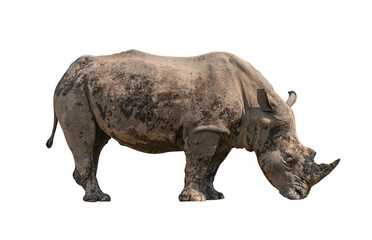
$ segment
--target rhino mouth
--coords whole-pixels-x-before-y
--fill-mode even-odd
[[[307,186],[296,184],[296,185],[292,187],[285,191],[280,191],[280,194],[285,197],[291,200],[298,200],[306,198],[309,193],[310,189],[308,186]]]

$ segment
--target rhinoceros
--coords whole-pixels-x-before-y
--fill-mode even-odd
[[[82,56],[72,63],[56,87],[54,95],[54,124],[52,134],[46,144],[49,149],[52,145],[57,123],[59,122],[75,161],[74,180],[85,189],[84,201],[110,201],[110,196],[100,189],[96,176],[100,152],[111,137],[122,145],[147,153],[161,153],[173,151],[184,151],[186,156],[185,179],[184,189],[179,196],[179,201],[201,201],[225,198],[223,194],[215,190],[213,184],[217,170],[232,148],[243,148],[256,153],[259,165],[269,182],[287,199],[304,199],[312,187],[332,171],[339,163],[339,159],[330,164],[318,164],[314,162],[315,151],[301,144],[296,134],[294,114],[291,108],[297,97],[294,91],[290,91],[288,101],[284,101],[275,93],[271,84],[251,65],[233,54],[222,52],[215,52],[193,57],[168,57],[158,56],[134,50],[130,50],[116,54],[103,56]]]

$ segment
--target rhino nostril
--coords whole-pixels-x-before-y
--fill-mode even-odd
[[[302,199],[303,195],[302,192],[297,189],[295,189],[296,194],[300,197],[297,199]]]
[[[297,200],[305,198],[303,197],[303,193],[299,190],[295,188],[293,190],[293,188],[287,191],[281,192],[280,190],[280,194],[281,194],[285,197],[292,200]]]

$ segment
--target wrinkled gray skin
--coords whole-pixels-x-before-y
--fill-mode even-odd
[[[54,96],[54,105],[55,117],[52,135],[46,146],[51,147],[58,120],[75,161],[74,180],[85,189],[84,201],[110,201],[110,197],[101,191],[96,176],[99,156],[102,149],[111,137],[121,144],[146,153],[160,153],[172,151],[184,151],[186,155],[185,186],[179,197],[179,201],[200,201],[224,198],[223,194],[214,189],[213,182],[218,168],[232,148],[244,148],[249,151],[255,151],[259,164],[267,179],[284,196],[290,199],[301,199],[307,196],[311,187],[333,170],[339,161],[319,165],[314,162],[315,152],[311,149],[303,146],[297,138],[294,117],[291,107],[297,98],[293,91],[286,103],[275,93],[270,83],[255,69],[248,63],[229,53],[216,52],[194,57],[181,58],[156,56],[134,50],[107,56],[84,56],[77,59],[69,68],[57,85]]]

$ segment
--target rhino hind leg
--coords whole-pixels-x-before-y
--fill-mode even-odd
[[[220,134],[213,132],[198,132],[200,133],[193,134],[185,141],[186,145],[185,153],[186,155],[185,180],[185,185],[183,190],[179,196],[179,201],[203,201],[207,200],[207,188],[206,179],[208,172],[208,167],[210,162],[214,155],[219,143],[220,139]]]
[[[94,170],[97,171],[99,159],[100,154],[103,148],[108,142],[110,138],[108,135],[99,128],[97,126],[96,130],[95,143],[93,149],[93,156],[94,166]]]
[[[90,136],[92,142],[85,140],[81,142],[72,141],[74,146],[71,150],[75,161],[75,169],[73,173],[73,177],[78,184],[84,188],[85,194],[83,200],[91,202],[102,201],[109,201],[111,200],[109,195],[102,192],[99,186],[98,181],[96,176],[99,156],[101,151],[103,147],[107,142],[109,138],[103,135],[102,132],[99,136],[97,133],[102,131],[96,128],[96,131],[90,132],[85,132],[85,136]],[[88,141],[88,145],[86,144]]]
[[[107,134],[104,133],[101,129],[97,128],[96,127],[95,141],[93,149],[93,152],[92,175],[88,180],[88,184],[85,185],[85,187],[81,184],[77,183],[83,187],[86,193],[83,199],[85,201],[93,202],[100,201],[110,201],[111,199],[109,195],[102,192],[102,190],[100,189],[96,175],[98,166],[99,158],[101,151],[103,148],[107,143],[110,138]],[[79,171],[76,171],[76,167],[73,175],[76,182],[80,181],[81,178],[76,176],[80,176]]]
[[[83,187],[85,191],[84,201],[88,201],[92,202],[99,201],[110,201],[110,196],[102,192],[100,188],[96,177],[99,155],[103,147],[108,141],[109,137],[98,128],[91,111],[87,99],[84,95],[70,94],[63,98],[57,98],[55,102],[56,113],[65,136],[68,145],[73,155],[75,163],[75,169],[73,173],[73,177],[77,183]]]

